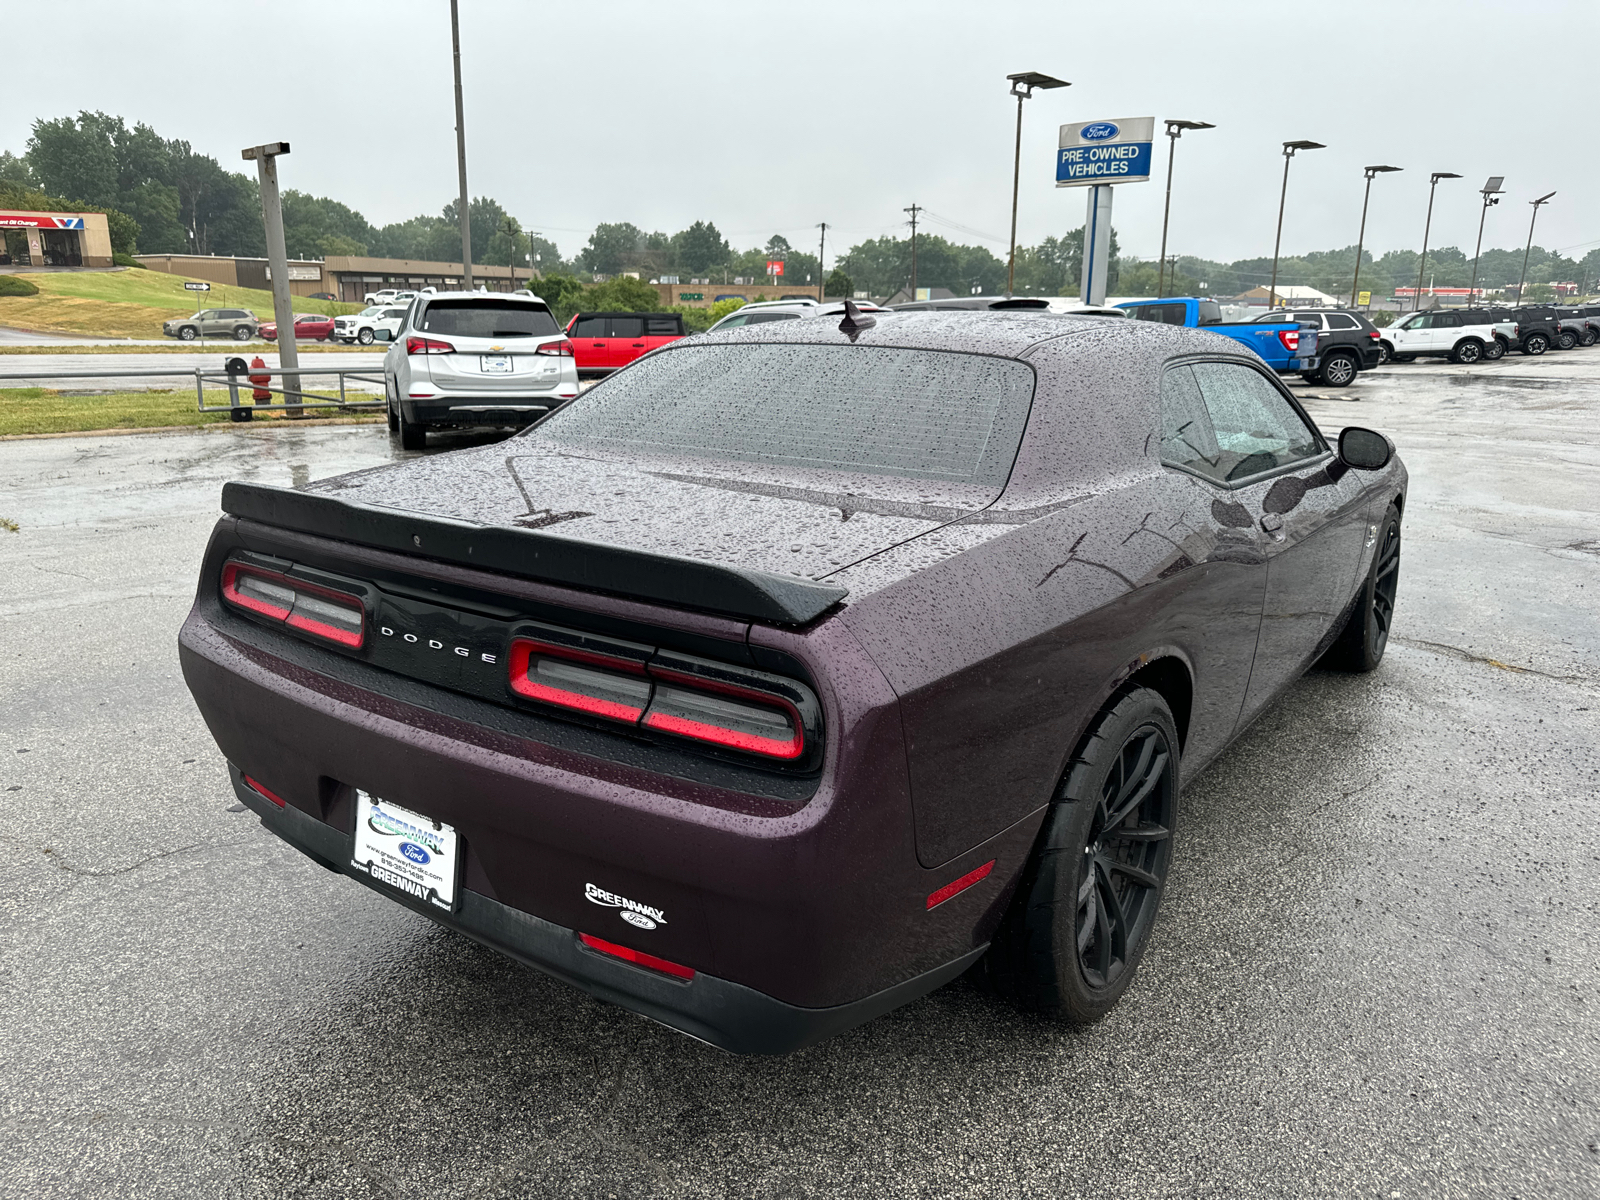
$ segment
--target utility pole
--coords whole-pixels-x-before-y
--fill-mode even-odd
[[[454,91],[459,179],[459,210],[458,215],[461,234],[463,275],[462,286],[465,291],[473,291],[472,259],[464,126],[464,118],[459,41],[458,0],[451,0],[450,6],[454,76]]]
[[[1363,168],[1366,180],[1362,213],[1350,302],[1351,308],[1357,308],[1359,274],[1364,246],[1364,229],[1368,211],[1371,183],[1376,174],[1399,171],[1404,169],[1386,165],[1374,165]]]
[[[1166,252],[1174,158],[1176,141],[1185,129],[1204,129],[1216,127],[1211,123],[1174,119],[1165,120],[1166,132],[1169,137],[1169,163],[1167,175],[1161,244],[1159,259],[1157,297],[1161,299],[1164,295],[1162,284],[1166,261]]]
[[[818,224],[821,232],[819,243],[818,274],[819,279],[818,286],[818,298],[819,304],[825,300],[824,271],[825,236],[828,226],[825,221]]]
[[[1414,311],[1420,309],[1420,297],[1422,289],[1422,281],[1425,269],[1429,235],[1431,231],[1431,214],[1437,182],[1441,179],[1462,177],[1456,173],[1442,172],[1433,172],[1430,181],[1430,194],[1422,253],[1419,263],[1419,272],[1416,292],[1414,298]]]
[[[1326,146],[1307,140],[1297,140],[1282,143],[1285,162],[1275,242],[1271,279],[1267,301],[1268,310],[1276,306],[1275,288],[1281,243],[1281,235],[1290,162],[1296,151],[1318,149]]]
[[[1480,223],[1474,257],[1472,277],[1468,299],[1470,306],[1475,291],[1484,225],[1488,207],[1498,204],[1504,177],[1490,177],[1481,191],[1483,202],[1480,217]]]
[[[298,371],[297,347],[294,332],[294,316],[289,287],[287,256],[275,157],[290,153],[289,142],[277,142],[244,149],[241,153],[245,161],[256,161],[267,253],[273,295],[280,368]],[[282,376],[287,416],[294,417],[303,416],[303,406],[297,403],[299,375]]]
[[[1557,192],[1552,191],[1544,196],[1530,202],[1533,208],[1523,266],[1518,286],[1518,307],[1525,305],[1524,290],[1527,266],[1531,249],[1531,242],[1538,211],[1540,206],[1549,201]]]
[[[918,214],[921,210],[920,205],[914,204],[902,210],[910,214],[911,240],[911,272],[910,277],[909,298],[912,303],[917,299],[916,292],[917,265],[916,250],[916,231]]]

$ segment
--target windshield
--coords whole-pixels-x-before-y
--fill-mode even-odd
[[[485,297],[454,300],[438,300],[428,304],[417,327],[421,332],[467,337],[502,338],[555,335],[561,332],[549,310],[542,305],[524,301],[501,300]]]
[[[1007,479],[1027,418],[1034,387],[1033,369],[1018,360],[950,352],[855,346],[745,343],[668,349],[645,358],[581,396],[536,427],[539,435],[575,448],[610,449],[998,486]]]
[[[383,312],[383,306],[372,306],[364,309],[359,315],[365,317],[371,317],[376,316]]]
[[[1403,330],[1408,330],[1421,327],[1428,317],[1428,314],[1415,314],[1400,324],[1399,328]]]

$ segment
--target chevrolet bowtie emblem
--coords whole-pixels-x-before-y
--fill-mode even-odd
[[[493,345],[489,348],[493,351],[499,351],[504,349],[504,347],[500,345]]]

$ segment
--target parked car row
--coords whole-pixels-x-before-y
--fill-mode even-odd
[[[1387,360],[1405,364],[1419,357],[1444,357],[1458,364],[1497,360],[1513,349],[1530,356],[1542,355],[1552,348],[1566,350],[1594,345],[1600,338],[1600,306],[1574,307],[1526,306],[1519,308],[1484,307],[1416,312],[1404,317],[1382,332],[1380,342]]]

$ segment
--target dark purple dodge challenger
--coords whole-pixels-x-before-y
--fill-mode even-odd
[[[1333,450],[1271,373],[1227,338],[1153,323],[1031,314],[930,312],[776,323],[688,339],[646,356],[507,442],[343,475],[297,490],[229,483],[179,647],[186,681],[230,765],[235,791],[271,831],[323,865],[574,986],[734,1052],[784,1052],[842,1031],[938,987],[969,968],[1020,1005],[1077,1022],[1101,1017],[1128,987],[1150,933],[1172,858],[1180,789],[1314,661],[1370,671],[1383,655],[1395,599],[1406,475],[1386,437],[1352,427]]]

